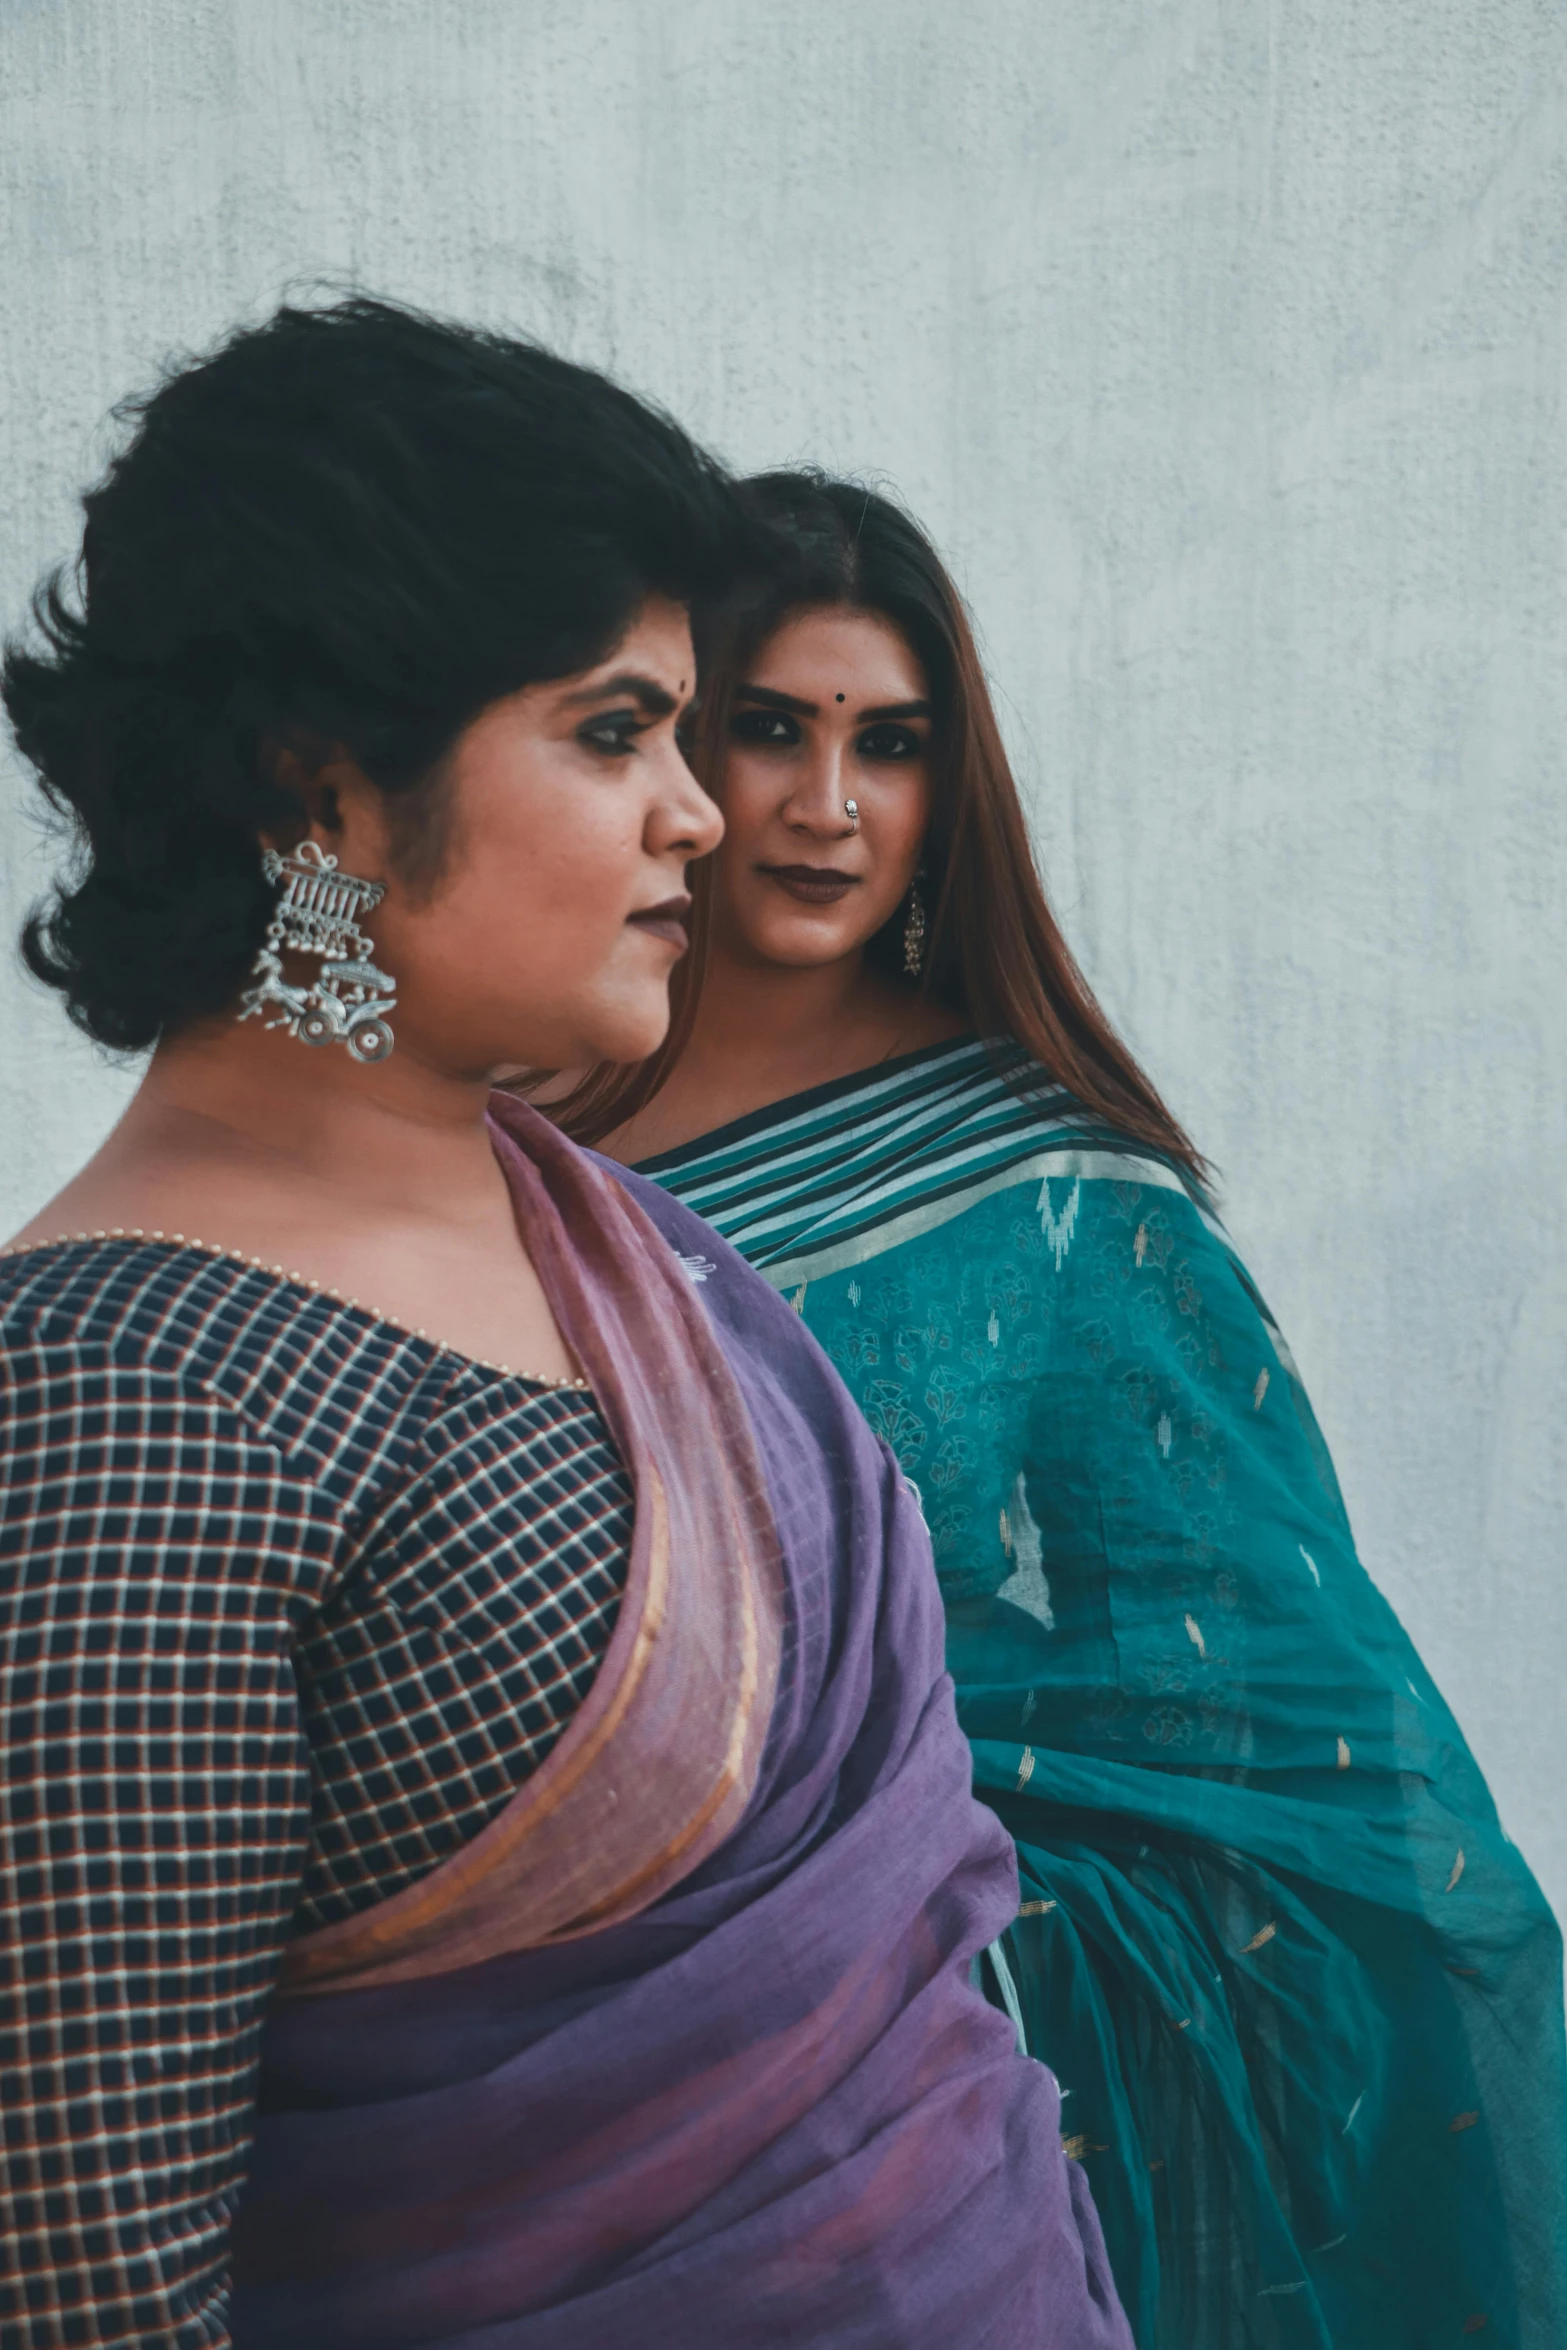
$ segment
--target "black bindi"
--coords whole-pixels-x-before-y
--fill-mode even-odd
[[[847,697],[840,691],[835,698],[838,703],[843,703]]]

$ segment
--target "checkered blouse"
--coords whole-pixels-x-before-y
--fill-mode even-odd
[[[586,1692],[614,1628],[634,1511],[627,1479],[590,1395],[487,1369],[296,1282],[190,1247],[126,1239],[63,1244],[0,1259],[0,1699],[6,1744],[0,1830],[0,2106],[4,2119],[0,2346],[14,2350],[66,2345],[225,2345],[225,2240],[244,2169],[260,2022],[285,1939],[374,1903],[431,1869],[489,1820],[548,1751]]]

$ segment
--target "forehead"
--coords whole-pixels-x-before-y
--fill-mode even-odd
[[[788,690],[791,677],[806,698],[819,700],[838,691],[855,691],[862,699],[893,700],[925,698],[928,689],[923,667],[897,625],[881,614],[842,608],[814,608],[791,615],[772,635],[749,666],[751,680]]]
[[[662,596],[651,596],[636,610],[622,636],[599,663],[575,678],[559,681],[561,687],[578,690],[633,670],[664,684],[672,694],[690,690],[695,672],[689,617],[685,607]]]

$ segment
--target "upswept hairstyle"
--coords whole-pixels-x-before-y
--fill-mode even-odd
[[[918,987],[970,1022],[981,1037],[1011,1037],[1104,1123],[1164,1154],[1200,1186],[1208,1179],[1205,1162],[1107,1019],[1084,978],[1047,903],[969,621],[956,588],[924,533],[896,504],[866,488],[801,469],[764,474],[741,485],[742,500],[766,533],[767,567],[748,571],[748,585],[695,614],[701,699],[692,753],[697,773],[717,797],[729,741],[732,695],[766,641],[791,614],[809,608],[841,607],[883,615],[899,629],[926,670],[933,706],[933,816],[923,855],[929,913],[926,953]],[[701,981],[713,868],[697,867],[694,949],[673,979],[671,1030],[660,1051],[634,1069],[595,1071],[550,1113],[583,1141],[604,1136],[654,1097],[689,1038]],[[877,969],[902,984],[902,907],[866,947]]]
[[[138,1048],[233,1001],[271,913],[257,836],[304,823],[279,774],[283,749],[310,767],[345,751],[398,806],[411,861],[439,830],[439,761],[486,704],[530,683],[575,673],[606,657],[650,591],[684,602],[721,589],[741,525],[731,485],[674,423],[602,377],[532,345],[361,296],[319,307],[285,307],[117,412],[133,436],[85,502],[86,528],[75,580],[52,576],[33,602],[43,649],[10,643],[0,688],[20,747],[76,836],[72,874],[25,926],[22,953],[35,975],[62,992],[76,1024],[110,1048]]]

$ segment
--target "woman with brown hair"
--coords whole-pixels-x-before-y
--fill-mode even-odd
[[[1020,1912],[988,1956],[989,1988],[1061,2083],[1065,2145],[1086,2166],[1139,2350],[1422,2350],[1472,2334],[1540,2350],[1567,2338],[1567,2220],[1560,1936],[1437,1689],[1358,1559],[1327,1454],[1285,1344],[1216,1217],[1202,1159],[1096,1005],[1046,905],[968,624],[951,583],[917,526],[882,497],[810,474],[775,474],[750,484],[751,501],[779,534],[773,577],[708,618],[696,763],[728,827],[706,879],[705,978],[692,960],[668,1045],[640,1070],[592,1076],[554,1114],[693,1206],[794,1304],[920,1492],[945,1592],[948,1652],[979,1790],[1017,1842]]]

